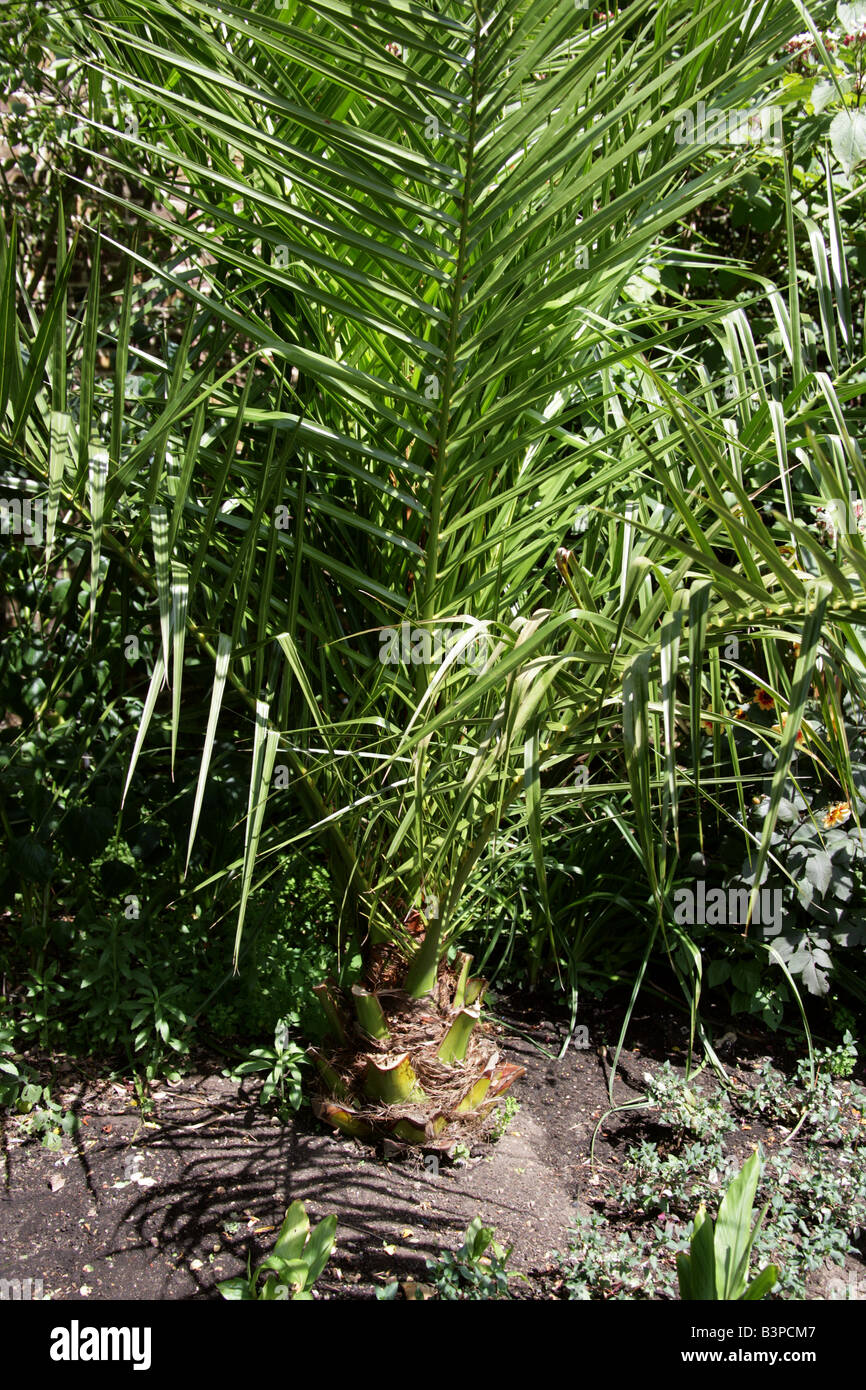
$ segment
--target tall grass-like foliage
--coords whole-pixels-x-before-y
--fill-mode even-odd
[[[789,214],[789,284],[760,282],[738,303],[653,302],[641,287],[689,260],[667,246],[680,221],[728,186],[755,150],[724,149],[710,163],[676,133],[699,100],[738,112],[770,90],[799,13],[789,4],[635,2],[609,20],[572,4],[228,4],[106,3],[65,6],[54,37],[88,73],[85,123],[113,173],[128,171],[153,191],[153,205],[126,209],[174,241],[172,263],[149,263],[146,236],[127,254],[137,277],[159,277],[191,302],[190,330],[158,370],[154,397],[99,441],[85,390],[69,414],[70,453],[22,457],[31,475],[62,490],[104,456],[104,483],[89,499],[93,532],[151,580],[157,617],[150,684],[129,772],[143,759],[153,710],[170,699],[172,751],[184,720],[184,661],[192,643],[214,663],[191,845],[225,692],[253,716],[246,843],[238,871],[239,936],[254,879],[279,871],[281,850],[312,832],[328,846],[348,941],[364,948],[365,972],[352,1001],[332,988],[325,999],[344,1054],[361,1033],[370,1045],[365,1104],[419,1101],[424,1088],[376,991],[439,1001],[438,1060],[499,1086],[505,1075],[470,1040],[482,989],[460,957],[444,975],[440,964],[479,905],[503,845],[528,843],[542,904],[549,914],[547,849],[554,831],[572,833],[598,814],[614,822],[648,882],[653,933],[667,930],[683,812],[717,826],[734,721],[720,673],[733,637],[742,675],[769,685],[787,718],[767,741],[778,754],[768,813],[757,837],[742,825],[760,882],[820,654],[827,743],[815,738],[809,751],[850,777],[840,711],[846,690],[856,688],[864,547],[855,530],[828,552],[810,526],[809,508],[866,486],[860,453],[845,419],[858,368],[838,215],[809,228],[827,353],[811,360],[802,335],[793,202]],[[768,365],[746,312],[757,302],[773,314],[781,346]],[[321,1062],[345,1124],[358,1126],[340,1067]],[[696,1000],[701,956],[682,932],[684,979]],[[718,344],[728,365],[716,382],[698,365],[705,342]],[[202,357],[198,338],[204,323],[224,328],[226,343]],[[129,352],[127,315],[118,334],[118,373]],[[435,1112],[450,1119],[473,1087]],[[700,723],[712,727],[709,761]]]

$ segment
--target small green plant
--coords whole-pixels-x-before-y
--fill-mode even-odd
[[[815,1075],[813,1081],[809,1060],[803,1058],[797,1065],[794,1077],[788,1078],[765,1060],[758,1064],[749,1101],[751,1108],[766,1118],[774,1118],[783,1123],[792,1125],[802,1121],[807,1131],[819,1136],[827,1143],[848,1145],[852,1149],[860,1148],[866,1138],[861,1118],[866,1111],[866,1092],[848,1080],[856,1061],[857,1051],[849,1033],[841,1046],[814,1051]]]
[[[497,1113],[490,1131],[490,1137],[495,1142],[500,1141],[520,1110],[520,1103],[515,1097],[508,1095]]]
[[[54,1151],[61,1149],[64,1135],[74,1134],[79,1129],[79,1120],[72,1112],[64,1111],[62,1106],[51,1098],[49,1088],[35,1083],[28,1083],[23,1086],[15,1107],[19,1114],[26,1115],[25,1128],[30,1136],[40,1138],[42,1147]]]
[[[715,1224],[707,1218],[705,1205],[701,1203],[694,1221],[689,1253],[679,1253],[676,1261],[681,1299],[691,1301],[759,1301],[777,1283],[779,1271],[775,1265],[768,1265],[747,1285],[749,1261],[753,1244],[769,1205],[764,1203],[753,1228],[751,1222],[754,1201],[763,1166],[760,1154],[755,1151],[729,1186],[721,1202]]]
[[[851,1032],[846,1030],[841,1044],[835,1048],[828,1048],[816,1054],[816,1061],[825,1068],[834,1077],[846,1079],[851,1077],[855,1068],[858,1055],[858,1048]]]
[[[505,1250],[494,1240],[495,1230],[483,1225],[480,1217],[475,1217],[467,1228],[463,1243],[456,1252],[445,1251],[438,1260],[426,1261],[431,1283],[440,1298],[448,1301],[463,1300],[510,1299],[509,1278],[524,1277],[506,1267],[513,1246]]]
[[[866,1224],[866,1094],[851,1081],[832,1076],[825,1054],[818,1054],[814,1086],[807,1058],[787,1077],[765,1058],[754,1065],[748,1082],[729,1087],[727,1100],[737,1121],[779,1122],[800,1128],[802,1148],[796,1153],[782,1145],[763,1160],[762,1197],[770,1199],[767,1220],[755,1233],[753,1251],[759,1266],[774,1264],[779,1275],[774,1297],[801,1300],[809,1297],[808,1280],[829,1261],[839,1266],[860,1253],[856,1243]],[[740,1161],[730,1152],[725,1125],[710,1137],[695,1139],[691,1104],[678,1117],[677,1078],[672,1087],[661,1078],[668,1102],[658,1107],[671,1132],[656,1143],[645,1138],[627,1146],[621,1171],[604,1189],[605,1213],[577,1214],[567,1254],[558,1256],[566,1297],[577,1300],[656,1299],[677,1297],[676,1257],[689,1252],[695,1209],[715,1207],[721,1193],[736,1177]]]
[[[275,1029],[273,1047],[252,1049],[246,1060],[225,1074],[237,1081],[250,1074],[264,1071],[268,1073],[259,1097],[260,1103],[266,1106],[275,1096],[279,1103],[278,1108],[279,1112],[298,1111],[302,1102],[302,1067],[307,1061],[304,1049],[290,1039],[289,1033],[291,1025],[298,1022],[296,1016],[288,1015],[279,1020]]]
[[[720,1092],[704,1094],[678,1075],[667,1060],[654,1076],[647,1072],[644,1077],[649,1103],[660,1112],[659,1119],[663,1122],[682,1129],[699,1139],[710,1139],[733,1128],[735,1123],[725,1096]]]
[[[597,1212],[587,1214],[577,1213],[572,1227],[569,1254],[555,1256],[563,1271],[563,1284],[570,1301],[589,1301],[593,1299],[634,1301],[658,1296],[657,1288],[661,1288],[668,1292],[665,1268],[657,1252],[641,1243],[632,1240],[627,1230],[616,1230]]]
[[[253,1272],[248,1259],[247,1277],[237,1276],[219,1282],[217,1286],[223,1298],[233,1301],[311,1301],[313,1286],[322,1273],[333,1250],[336,1238],[337,1216],[326,1216],[312,1231],[303,1202],[295,1201],[288,1209],[272,1254]]]
[[[0,1020],[0,1110],[7,1109],[24,1117],[22,1128],[28,1137],[40,1139],[42,1146],[50,1150],[60,1150],[64,1136],[76,1133],[80,1122],[72,1112],[65,1112],[60,1104],[52,1099],[49,1087],[40,1085],[36,1072],[13,1051],[13,1032],[10,1020]]]
[[[33,1079],[32,1072],[21,1063],[14,1050],[13,1039],[13,1029],[10,1021],[0,1018],[0,1108],[14,1105],[20,1097],[23,1087]]]
[[[152,1114],[155,1108],[155,1104],[150,1094],[148,1078],[135,1073],[133,1077],[133,1081],[137,1103],[142,1117],[146,1118]]]

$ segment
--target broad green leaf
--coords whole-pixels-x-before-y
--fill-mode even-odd
[[[323,1271],[333,1250],[336,1238],[337,1215],[329,1215],[321,1220],[313,1230],[307,1243],[304,1253],[304,1259],[308,1269],[306,1284],[307,1289],[311,1288]]]
[[[283,1260],[300,1260],[311,1227],[302,1201],[294,1201],[287,1211],[274,1248],[274,1255]]]
[[[866,0],[854,0],[854,3],[839,3],[836,8],[837,22],[845,33],[857,33],[866,22]]]
[[[236,1276],[217,1282],[217,1287],[223,1298],[232,1301],[255,1301],[255,1294],[250,1288],[249,1281],[241,1276]]]
[[[678,1254],[677,1261],[681,1299],[691,1301],[711,1301],[716,1299],[716,1262],[713,1223],[706,1216],[706,1210],[702,1204],[695,1218],[688,1254]]]
[[[830,126],[829,136],[833,152],[842,165],[846,174],[850,175],[866,158],[866,112],[853,108],[845,108],[834,116]]]
[[[762,1169],[760,1154],[755,1150],[730,1184],[721,1202],[715,1224],[716,1298],[726,1300],[739,1299],[745,1286],[748,1258],[754,1236],[751,1223],[754,1200]]]
[[[766,1293],[770,1292],[779,1279],[779,1267],[770,1264],[753,1279],[741,1296],[743,1301],[756,1301],[762,1299]]]

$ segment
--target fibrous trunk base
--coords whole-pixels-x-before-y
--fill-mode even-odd
[[[479,1131],[499,1099],[524,1070],[501,1060],[490,1026],[479,1020],[484,981],[468,981],[464,964],[456,976],[443,965],[433,993],[419,1001],[398,988],[344,992],[329,984],[327,997],[340,1014],[333,1045],[314,1054],[320,1080],[320,1092],[313,1100],[314,1111],[323,1122],[360,1139],[388,1138],[409,1144],[446,1149],[469,1131]],[[372,1037],[370,1019],[380,1010],[385,1023],[381,1037]],[[475,1004],[468,1010],[463,1001],[471,993]]]

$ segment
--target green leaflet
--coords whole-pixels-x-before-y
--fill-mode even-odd
[[[71,463],[71,417],[64,411],[51,411],[50,423],[49,483],[45,535],[45,561],[47,567],[53,550],[57,520],[63,484]]]
[[[154,710],[156,700],[164,680],[165,673],[164,661],[161,652],[156,658],[140,720],[121,800],[121,806],[123,806]]]
[[[196,793],[191,822],[184,873],[188,872],[190,859],[198,825],[213,748],[216,731],[231,655],[231,640],[229,636],[221,633],[218,640],[215,671],[208,717],[208,721],[196,788]]]
[[[252,876],[277,749],[280,739],[279,731],[268,728],[269,709],[265,701],[257,701],[245,839],[240,902],[234,952],[234,962],[236,966],[246,909],[252,882]]]
[[[170,659],[169,651],[171,628],[171,574],[169,558],[168,527],[168,518],[166,508],[160,504],[154,504],[150,509],[150,514],[156,576],[163,658],[165,670],[168,674]]]
[[[174,764],[180,715],[184,652],[186,637],[188,600],[189,596],[188,571],[187,567],[178,563],[173,563],[171,569],[171,592],[172,670],[171,760],[172,780],[174,776]]]
[[[91,565],[90,588],[90,629],[92,638],[96,607],[97,593],[99,587],[103,532],[103,521],[105,494],[109,465],[108,451],[101,448],[91,448],[89,458],[89,493],[91,520]]]

